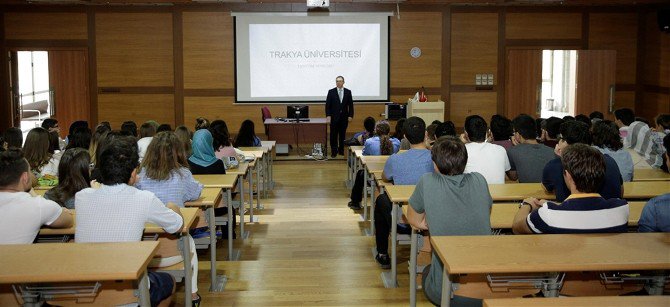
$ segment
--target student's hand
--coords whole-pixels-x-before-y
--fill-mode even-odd
[[[519,144],[518,140],[516,136],[512,136],[510,139],[512,143],[513,146],[517,146]]]
[[[327,123],[330,123],[331,122],[331,118],[332,117],[328,116],[326,118]]]
[[[539,209],[541,206],[542,208],[542,202],[536,198],[532,197],[528,198],[527,198],[522,202],[530,204],[531,206],[532,211]],[[546,203],[546,200],[545,201]]]
[[[353,118],[352,117],[348,117],[348,122],[351,122]]]
[[[465,133],[463,133],[459,135],[460,140],[464,143],[469,143],[469,140]]]

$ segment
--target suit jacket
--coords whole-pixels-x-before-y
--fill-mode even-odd
[[[353,119],[354,113],[353,100],[351,91],[345,87],[343,94],[343,99],[341,103],[340,102],[337,88],[333,88],[328,91],[326,102],[326,111],[325,109],[326,116],[331,116],[331,123],[336,123],[342,118],[352,117]]]

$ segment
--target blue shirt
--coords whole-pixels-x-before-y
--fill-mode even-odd
[[[601,148],[596,146],[592,146],[601,152],[611,157],[616,163],[620,171],[622,178],[624,182],[629,182],[633,180],[634,172],[634,166],[632,158],[630,153],[626,150],[622,148],[616,151],[614,151],[608,148]]]
[[[158,199],[165,204],[170,202],[180,207],[184,208],[184,202],[195,200],[199,198],[203,187],[204,186],[194,179],[191,172],[186,168],[182,168],[177,171],[173,170],[169,179],[160,181],[148,178],[144,167],[139,174],[139,179],[135,186],[137,189],[149,191],[155,194]]]
[[[426,173],[432,173],[434,169],[430,151],[426,149],[410,149],[406,152],[391,155],[385,163],[383,174],[386,178],[394,182],[395,185],[413,185],[417,183],[422,175]]]
[[[556,200],[561,203],[570,195],[570,191],[566,185],[563,175],[564,169],[560,158],[549,161],[544,167],[542,179],[542,183],[549,192],[555,192]],[[617,198],[622,198],[622,178],[618,167],[615,161],[607,155],[604,155],[606,166],[605,178],[602,186],[598,192],[604,199]]]
[[[638,232],[670,232],[670,192],[656,197],[649,200],[643,209],[638,223],[639,227]]]
[[[370,138],[365,141],[364,147],[362,153],[364,155],[381,155],[380,140],[378,136],[373,136],[375,137]],[[400,146],[400,141],[395,138],[390,138],[393,145],[393,153],[398,153]]]

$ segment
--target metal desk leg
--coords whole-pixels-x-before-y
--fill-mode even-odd
[[[244,228],[244,218],[243,220],[244,215],[245,197],[244,182],[243,177],[238,177],[236,184],[239,188],[240,200],[240,205],[239,207],[241,220],[240,221],[240,232],[242,240],[247,238],[247,233],[245,233]],[[253,211],[254,210],[250,211],[251,218],[253,221]]]
[[[418,247],[418,230],[412,228],[411,237],[410,265],[409,270],[410,282],[409,280],[410,300],[410,306],[415,307],[416,305],[417,283],[416,285],[417,269]]]
[[[265,187],[262,184],[263,181],[261,180],[260,169],[260,165],[257,164],[255,168],[257,181],[257,207],[260,211],[261,205],[261,195],[263,189],[264,191]]]
[[[178,242],[178,246],[182,253],[185,274],[184,275],[184,298],[185,306],[192,306],[192,286],[193,270],[191,264],[191,253],[196,251],[191,251],[189,241],[191,236],[187,234],[181,236]]]
[[[391,249],[390,253],[391,259],[391,271],[382,272],[382,278],[385,288],[394,288],[398,287],[397,282],[397,213],[399,208],[398,204],[394,202],[392,205],[391,241]]]
[[[374,218],[375,205],[374,192],[376,189],[376,185],[374,181],[371,181],[370,188],[371,192],[370,193],[370,226],[368,230],[366,231],[368,236],[374,236],[375,234],[375,216]],[[368,197],[367,193],[364,197]],[[382,193],[381,189],[380,191],[380,195]]]
[[[214,292],[216,285],[217,281],[216,268],[216,239],[217,241],[216,233],[215,218],[214,207],[212,206],[207,208],[206,213],[209,226],[210,236],[210,261],[211,269],[210,267],[211,280],[210,291]]]
[[[451,292],[451,283],[449,274],[447,270],[446,266],[444,266],[443,273],[442,291],[441,298],[441,303],[440,305],[444,307],[448,307],[450,306],[452,293]]]
[[[368,218],[368,206],[367,189],[368,173],[364,166],[363,169],[364,173],[363,190],[363,202],[364,200],[363,209],[363,221],[366,221]]]
[[[139,293],[139,305],[143,307],[147,307],[151,306],[150,299],[148,274],[146,268],[145,269],[142,273],[139,279],[139,283],[138,287]]]
[[[233,232],[234,224],[233,226],[234,207],[232,204],[232,194],[230,189],[226,189],[226,198],[228,206],[228,215],[227,213],[228,221],[228,257],[228,261],[233,261]]]

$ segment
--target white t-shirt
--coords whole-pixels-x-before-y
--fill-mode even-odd
[[[57,177],[58,175],[58,169],[60,161],[61,158],[64,152],[65,151],[57,151],[59,152],[54,153],[48,163],[41,168],[39,176],[40,177],[47,175],[51,175]]]
[[[141,162],[143,159],[147,151],[148,147],[151,142],[153,138],[154,137],[146,137],[139,139],[137,142],[138,147],[139,161]]]
[[[124,184],[109,186],[104,185],[98,189],[89,188],[79,191],[75,196],[76,221],[75,242],[118,242],[141,241],[145,223],[149,222],[164,228],[167,233],[174,233],[181,229],[184,220],[179,215],[167,207],[151,192],[139,190],[135,187]]]
[[[43,225],[50,225],[59,218],[62,212],[62,208],[55,202],[44,198],[40,196],[34,197],[25,192],[0,192],[0,244],[28,244],[32,243]]]
[[[477,172],[484,176],[488,184],[505,184],[505,172],[511,169],[510,163],[505,149],[501,146],[494,144],[483,142],[481,143],[473,142],[465,144],[468,155],[468,159],[464,173]]]

